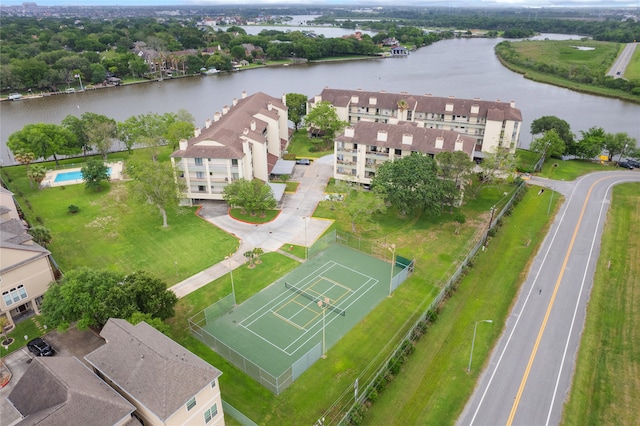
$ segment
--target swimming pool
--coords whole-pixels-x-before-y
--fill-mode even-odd
[[[82,180],[83,178],[81,170],[74,170],[76,171],[72,171],[60,173],[57,174],[54,180],[54,182],[65,182],[69,181]],[[107,173],[111,176],[112,169],[110,168],[109,167]]]

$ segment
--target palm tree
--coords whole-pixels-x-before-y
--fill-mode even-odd
[[[404,115],[403,113],[409,108],[409,106],[406,100],[403,99],[399,101],[398,100],[399,117],[397,118],[402,119]]]
[[[34,166],[28,169],[27,173],[30,183],[35,182],[38,184],[38,188],[40,187],[40,183],[45,179],[47,171],[45,167],[41,165],[35,164]]]

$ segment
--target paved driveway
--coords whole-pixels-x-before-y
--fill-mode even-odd
[[[234,269],[244,264],[247,260],[242,254],[259,246],[266,252],[275,251],[286,244],[309,246],[319,238],[332,223],[330,220],[310,218],[319,203],[323,198],[326,185],[333,172],[333,154],[314,161],[309,165],[296,165],[291,181],[299,182],[298,190],[293,194],[285,194],[281,204],[282,211],[274,221],[260,225],[249,224],[232,219],[228,214],[226,203],[213,201],[203,203],[200,214],[203,218],[238,238],[241,245],[231,257],[230,262],[221,262],[171,287],[178,297],[182,297],[218,278],[229,272],[229,266]]]
[[[106,342],[98,335],[90,331],[80,331],[74,328],[64,333],[60,333],[54,330],[48,333],[44,338],[56,351],[56,356],[63,356],[67,357],[74,356],[84,363],[84,356],[101,346]],[[0,389],[0,426],[8,426],[17,422],[21,417],[20,415],[9,402],[6,398],[11,392],[15,385],[25,373],[32,360],[32,355],[25,347],[6,356],[3,361],[12,373],[12,377],[10,381],[4,388]]]

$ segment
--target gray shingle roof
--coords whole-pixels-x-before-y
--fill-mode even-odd
[[[352,126],[354,130],[354,137],[348,137],[343,134],[335,139],[341,141],[385,147],[393,149],[400,149],[432,154],[436,154],[440,152],[447,151],[454,152],[456,140],[463,143],[463,151],[471,157],[473,153],[475,145],[475,140],[472,136],[463,135],[451,130],[434,129],[419,127],[412,123],[408,123],[404,122],[396,125],[380,123],[360,121]],[[378,140],[378,132],[387,132],[386,141],[382,141]],[[412,135],[412,139],[411,144],[404,144],[403,139],[404,135]],[[442,139],[443,144],[442,148],[436,148],[436,141],[438,138]]]
[[[436,97],[429,95],[412,95],[404,93],[393,93],[356,90],[347,90],[324,88],[321,94],[322,99],[330,102],[336,106],[344,107],[348,105],[366,107],[373,107],[393,110],[398,108],[398,102],[402,100],[406,101],[410,110],[414,110],[419,113],[450,114],[464,116],[478,116],[500,121],[504,119],[518,121],[522,121],[522,115],[520,110],[512,106],[510,102],[488,101],[477,99],[461,99],[450,97]],[[472,106],[478,106],[478,113],[471,113]],[[453,104],[453,111],[447,111],[447,104]],[[371,102],[375,98],[375,104]]]
[[[202,129],[200,135],[189,140],[186,150],[179,150],[173,153],[171,157],[190,158],[203,158],[236,159],[243,158],[242,141],[243,136],[259,141],[265,140],[261,133],[267,128],[267,123],[255,116],[261,115],[277,120],[278,114],[275,109],[269,110],[267,106],[271,103],[273,107],[283,110],[287,109],[280,99],[259,92],[238,101],[236,105],[230,107],[226,113],[221,115],[218,121],[214,121],[208,128]],[[252,122],[256,129],[252,131]],[[245,135],[245,129],[250,131]]]
[[[100,334],[106,340],[106,344],[87,355],[85,359],[101,373],[134,399],[164,421],[170,417],[190,399],[220,376],[221,372],[169,338],[144,322],[134,326],[124,320],[111,318],[107,323]]]
[[[7,398],[24,417],[17,425],[113,425],[130,416],[136,408],[93,373],[75,357],[47,357],[45,358],[34,358],[29,367]]]

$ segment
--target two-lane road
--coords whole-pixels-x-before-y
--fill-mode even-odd
[[[575,182],[572,189],[567,190],[567,182],[558,183],[533,179],[532,183],[558,188],[565,192],[566,200],[559,212],[533,263],[499,341],[492,354],[488,365],[479,380],[478,385],[458,421],[458,425],[557,425],[561,419],[564,400],[571,385],[575,358],[581,335],[604,223],[611,196],[611,188],[618,183],[633,181],[640,182],[640,173],[636,171],[617,171],[596,173],[585,176]]]

